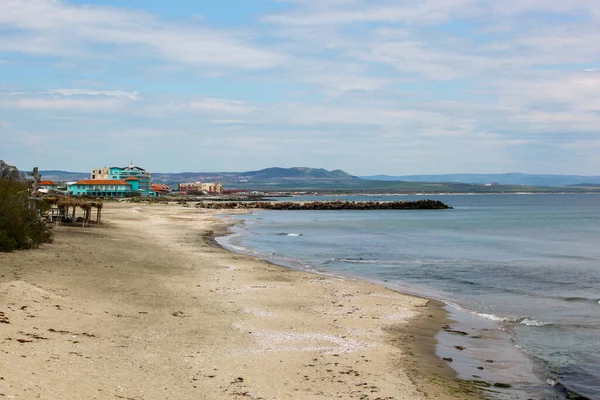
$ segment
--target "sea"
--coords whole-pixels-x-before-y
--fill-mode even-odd
[[[443,330],[438,336],[438,355],[453,358],[451,365],[461,378],[507,383],[512,387],[492,391],[492,397],[518,399],[600,398],[600,194],[499,194],[495,195],[353,196],[306,196],[278,199],[284,201],[341,200],[345,201],[439,200],[453,207],[449,210],[428,210],[260,211],[246,215],[224,217],[237,219],[232,235],[219,239],[222,245],[232,250],[257,256],[288,267],[379,283],[393,289],[443,301],[454,323],[451,330],[467,333],[459,336]]]

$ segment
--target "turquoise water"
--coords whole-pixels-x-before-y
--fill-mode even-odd
[[[270,259],[327,273],[355,276],[399,286],[408,286],[417,292],[444,300],[482,319],[497,321],[510,335],[515,345],[536,362],[536,372],[543,380],[552,379],[570,390],[590,398],[600,398],[600,195],[463,195],[425,197],[440,200],[452,206],[453,210],[425,211],[265,211],[242,217],[246,222],[231,240],[231,244],[256,251]],[[374,198],[359,196],[348,200],[370,200]],[[402,199],[424,198],[424,196],[403,196]],[[391,200],[397,198],[385,196],[374,200]]]

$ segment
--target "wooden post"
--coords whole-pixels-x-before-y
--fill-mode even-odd
[[[33,170],[33,174],[32,174],[34,179],[33,186],[33,197],[37,197],[37,192],[39,187],[39,183],[41,178],[38,167],[35,167]]]
[[[28,172],[27,175],[29,176],[33,176],[33,185],[32,189],[31,198],[33,201],[33,207],[37,210],[35,211],[39,210],[38,205],[37,192],[39,187],[39,183],[41,178],[38,167],[35,167],[32,172]]]

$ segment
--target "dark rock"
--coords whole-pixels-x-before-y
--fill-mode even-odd
[[[447,358],[443,358],[443,360],[449,362],[453,362],[453,359],[449,357],[445,357]]]
[[[450,209],[452,208],[440,201],[434,200],[418,200],[416,201],[400,201],[378,202],[370,201],[366,202],[334,201],[292,202],[268,202],[262,201],[238,202],[200,202],[195,206],[199,208],[214,209],[259,209],[282,210],[427,210]]]
[[[468,336],[468,333],[463,331],[461,331],[450,329],[444,329],[445,331],[449,333],[458,335],[463,336]]]

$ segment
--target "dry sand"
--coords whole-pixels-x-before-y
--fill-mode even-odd
[[[0,254],[0,398],[33,399],[367,399],[424,399],[477,398],[452,377],[452,371],[434,355],[434,335],[446,321],[440,306],[425,299],[404,295],[373,284],[321,276],[275,266],[266,262],[225,251],[214,244],[212,237],[226,228],[211,212],[173,205],[110,204],[103,210],[107,226],[86,228],[63,226],[55,228],[55,242],[37,250]]]

